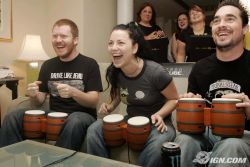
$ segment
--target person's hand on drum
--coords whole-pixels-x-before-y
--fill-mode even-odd
[[[35,81],[35,82],[28,84],[27,90],[26,94],[30,97],[36,97],[39,92],[39,84],[43,83],[40,81]]]
[[[165,131],[167,131],[167,126],[166,126],[164,121],[162,117],[158,114],[153,114],[151,117],[152,124],[157,127],[157,130],[162,133]]]
[[[245,112],[247,116],[248,119],[250,119],[250,100],[248,96],[246,94],[242,93],[228,93],[230,94],[223,95],[222,98],[231,98],[238,99],[242,101],[241,103],[237,103],[236,105],[237,107],[241,107],[245,108]]]
[[[99,111],[98,112],[98,113],[107,115],[108,114],[113,111],[113,106],[112,105],[107,103],[103,103],[100,107]]]
[[[56,82],[52,84],[57,87],[55,88],[57,89],[60,96],[60,97],[65,98],[69,98],[73,97],[74,92],[76,88],[73,87],[67,84],[57,83]]]
[[[202,98],[201,95],[192,93],[193,92],[189,92],[181,95],[179,95],[179,98]]]

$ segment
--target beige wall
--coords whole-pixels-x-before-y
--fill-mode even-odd
[[[15,61],[18,55],[25,34],[36,34],[41,35],[42,43],[46,52],[51,57],[55,56],[50,40],[51,40],[51,28],[55,21],[61,18],[69,18],[76,22],[79,28],[80,34],[80,39],[78,47],[79,51],[84,54],[95,59],[99,62],[109,62],[110,60],[107,53],[107,42],[110,31],[116,22],[116,0],[63,0],[13,0],[13,42],[0,42],[0,65],[5,65],[11,68],[17,76],[22,76],[25,78],[20,81],[18,88],[20,97],[25,94],[26,84],[26,63]],[[4,85],[0,89],[0,104],[2,104],[2,112],[4,112],[11,100],[11,93]]]
[[[107,51],[107,43],[111,29],[116,23],[116,0],[84,0],[83,9],[83,25],[84,23],[83,30],[83,38],[84,53],[89,56],[94,58],[99,62],[110,62],[110,60]]]

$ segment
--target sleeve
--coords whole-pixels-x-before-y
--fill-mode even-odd
[[[178,41],[179,40],[182,42],[186,43],[186,36],[187,32],[188,31],[184,30],[183,31],[179,33],[178,37]]]
[[[38,82],[39,81],[43,82],[39,85],[39,90],[40,92],[44,92],[48,93],[49,91],[47,83],[48,83],[47,75],[46,73],[46,69],[48,69],[47,64],[48,63],[44,62],[41,67],[38,78]]]
[[[172,80],[172,78],[169,74],[167,70],[161,65],[159,65],[155,70],[153,73],[153,78],[155,79],[153,79],[155,87],[159,90],[161,91],[165,89],[169,84]]]
[[[88,74],[87,73],[88,77],[86,78],[88,78],[85,91],[98,91],[98,92],[103,90],[102,85],[101,77],[100,73],[99,66],[96,61],[93,60],[90,64]]]
[[[198,89],[198,86],[196,78],[197,69],[198,71],[196,64],[192,69],[192,70],[188,78],[188,87],[187,92],[191,92],[195,94],[200,93]]]
[[[156,31],[161,30],[163,30],[159,27],[161,26],[155,25],[155,29]]]

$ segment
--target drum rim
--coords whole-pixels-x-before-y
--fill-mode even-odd
[[[124,120],[124,116],[120,114],[108,114],[110,115],[105,115],[107,116],[103,117],[103,122],[108,123],[118,123]],[[106,120],[108,117],[112,117],[113,116],[120,116],[116,118],[120,118],[119,119],[114,121],[110,121]]]
[[[131,126],[143,126],[149,124],[150,122],[149,118],[144,116],[134,116],[136,117],[132,117],[127,120],[127,124]],[[138,118],[140,119],[141,118],[145,119],[146,122],[142,124],[134,124],[130,122],[132,119],[135,119]]]
[[[50,112],[49,114],[48,112],[48,117],[59,118],[66,117],[69,115],[67,113],[61,112]],[[53,114],[58,114],[56,115]]]
[[[213,100],[212,98],[212,103],[227,103],[234,102],[237,103],[242,101],[240,99],[232,98],[214,98]]]
[[[205,101],[204,102],[206,101],[202,98],[198,98],[196,97],[194,98],[181,98],[177,100],[180,101],[203,101],[201,102]]]
[[[25,111],[25,114],[28,115],[44,115],[45,113],[45,111],[41,110],[29,110]],[[35,113],[28,113],[30,112],[34,111],[33,112]]]
[[[164,142],[162,145],[163,147],[168,148],[174,148],[172,149],[176,148],[180,148],[180,145],[178,143],[174,142]]]

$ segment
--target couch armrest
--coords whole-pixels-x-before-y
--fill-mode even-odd
[[[22,97],[18,97],[17,99],[12,100],[7,110],[7,113],[12,111],[16,109],[17,108],[27,108],[34,109],[49,110],[49,98],[46,98],[45,102],[44,103],[41,107],[36,107],[38,106],[31,105],[30,98],[28,97],[20,96]]]

